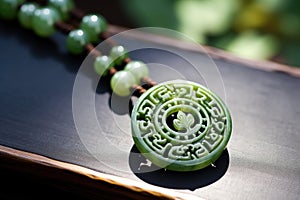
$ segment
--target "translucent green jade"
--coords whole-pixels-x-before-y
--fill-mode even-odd
[[[180,171],[191,171],[203,168],[211,164],[220,157],[228,142],[232,131],[232,123],[230,114],[228,109],[222,100],[215,94],[203,86],[193,82],[182,80],[175,80],[162,83],[155,86],[145,92],[138,100],[135,104],[131,115],[132,119],[132,136],[137,147],[142,154],[153,163],[158,166],[169,170]]]

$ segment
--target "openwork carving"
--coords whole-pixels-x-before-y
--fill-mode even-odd
[[[180,80],[162,83],[150,89],[139,98],[134,107],[132,114],[132,130],[133,138],[138,149],[150,160],[155,164],[161,167],[172,170],[183,171],[196,170],[205,167],[213,162],[221,155],[227,144],[231,133],[231,120],[230,113],[221,99],[206,88],[196,83]]]

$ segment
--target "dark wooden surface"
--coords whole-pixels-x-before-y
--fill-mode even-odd
[[[178,77],[203,83],[208,80],[210,88],[216,91],[226,102],[232,114],[233,122],[233,132],[226,151],[216,163],[216,168],[212,167],[192,173],[178,173],[161,170],[145,173],[138,173],[137,168],[146,161],[139,157],[130,135],[129,100],[111,96],[108,84],[104,81],[98,83],[92,68],[81,67],[89,64],[89,59],[69,55],[65,48],[65,35],[58,33],[49,39],[39,38],[30,31],[23,30],[16,23],[0,21],[0,58],[1,62],[0,73],[0,145],[9,147],[92,169],[96,171],[123,177],[143,183],[195,195],[207,199],[298,199],[300,195],[300,155],[299,151],[300,135],[299,121],[300,115],[300,79],[282,72],[269,72],[245,66],[236,62],[214,59],[220,74],[206,72],[207,67],[214,66],[204,54],[184,49],[169,47],[173,51],[187,53],[192,60],[200,62],[196,69],[192,67],[185,61],[167,52],[151,48],[130,52],[131,57],[149,63],[160,63],[149,68],[151,77],[158,82]],[[130,37],[120,38],[120,42],[135,48],[151,46],[166,48],[155,43]],[[9,176],[6,180],[22,178],[22,184],[6,185],[17,192],[25,185],[30,183],[30,176],[23,175]],[[70,192],[66,186],[63,191],[55,190],[59,196]],[[8,190],[4,187],[0,191],[6,195]],[[75,78],[78,73],[83,77],[79,81]],[[3,168],[3,175],[16,172],[8,170],[6,174]],[[197,70],[204,73],[204,77],[197,74]],[[74,93],[74,87],[82,92]],[[95,126],[95,118],[100,124]],[[2,167],[6,161],[2,159]]]
[[[197,196],[174,191],[159,187],[146,185],[140,182],[134,181],[129,179],[102,173],[81,166],[59,161],[39,155],[3,146],[0,146],[0,160],[5,162],[0,162],[0,173],[3,183],[1,189],[1,199],[39,199],[43,197],[59,199],[65,198],[70,199],[82,199],[86,200],[101,199],[109,200],[110,199],[126,199],[137,200],[141,199],[148,200],[156,199],[167,200],[200,200]]]

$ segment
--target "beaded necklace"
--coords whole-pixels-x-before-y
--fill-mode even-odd
[[[106,55],[94,48],[94,45],[107,38],[107,21],[101,14],[87,14],[75,8],[74,3],[70,0],[28,1],[22,0],[0,0],[0,17],[7,20],[18,19],[21,26],[27,29],[32,29],[34,33],[42,37],[50,37],[57,30],[67,34],[66,46],[71,54],[80,55],[85,53],[92,54],[94,58],[93,68],[99,76],[108,78],[113,93],[119,96],[137,96],[138,100],[135,103],[131,113],[131,127],[133,140],[140,153],[160,168],[177,171],[190,171],[202,169],[213,163],[220,157],[230,138],[232,130],[232,124],[230,112],[221,98],[207,88],[197,83],[184,80],[173,80],[157,84],[149,78],[149,71],[147,66],[144,62],[130,59],[129,54],[124,46],[118,45],[111,41],[110,53]]]

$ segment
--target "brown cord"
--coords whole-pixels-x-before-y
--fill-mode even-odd
[[[70,10],[70,13],[71,17],[76,18],[74,19],[80,20],[86,15],[85,12],[77,8],[74,8]]]
[[[133,96],[139,97],[144,93],[146,92],[146,89],[139,85],[133,85],[130,89],[131,92]]]
[[[66,34],[67,34],[73,30],[74,30],[74,27],[73,26],[62,21],[58,21],[55,23],[55,27],[62,32]]]
[[[95,58],[102,55],[102,54],[99,50],[95,49],[94,45],[90,43],[86,45],[85,48],[87,51],[89,53]]]
[[[34,2],[42,6],[46,6],[47,2],[47,0],[31,0]],[[30,2],[30,1],[29,0],[29,2]]]
[[[113,67],[109,69],[108,73],[109,77],[111,77],[118,71]]]
[[[107,42],[109,46],[112,47],[117,45],[117,43],[111,39],[110,38],[110,34],[107,32],[103,32],[101,33],[100,33],[98,37],[102,40],[106,40],[106,44]]]
[[[156,85],[157,83],[153,81],[153,80],[148,77],[145,77],[141,79],[141,86],[142,84],[143,88],[148,89]]]
[[[124,65],[129,64],[127,63],[131,62],[131,59],[128,57],[123,60]]]

